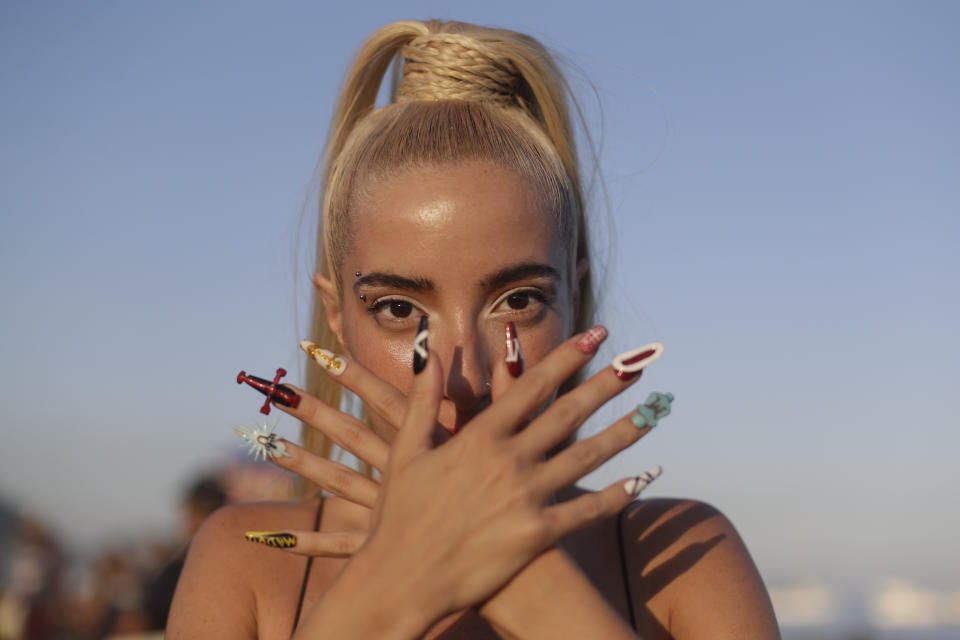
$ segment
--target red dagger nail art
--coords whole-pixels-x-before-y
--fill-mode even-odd
[[[294,408],[298,407],[300,400],[300,396],[287,386],[279,384],[279,380],[288,373],[282,368],[278,368],[275,376],[272,382],[256,376],[248,375],[243,370],[237,375],[237,384],[246,383],[259,391],[267,397],[260,411],[264,414],[270,414],[270,401],[281,405]]]
[[[511,321],[505,325],[505,331],[506,351],[505,360],[508,371],[512,377],[517,378],[524,372],[524,363],[522,351],[516,330],[515,323]]]

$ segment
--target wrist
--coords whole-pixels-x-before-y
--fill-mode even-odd
[[[331,637],[357,639],[375,638],[389,640],[404,640],[421,637],[438,616],[434,614],[432,608],[423,606],[420,591],[407,580],[408,576],[395,562],[389,562],[366,547],[348,562],[317,605],[298,628],[296,638]]]

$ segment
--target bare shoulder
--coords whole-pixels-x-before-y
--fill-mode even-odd
[[[715,507],[695,500],[662,498],[636,502],[627,509],[620,520],[635,609],[650,611],[675,638],[780,638],[768,595],[751,557],[733,524]]]
[[[296,603],[298,578],[303,573],[304,559],[275,549],[268,549],[245,540],[244,532],[252,530],[312,529],[317,509],[316,501],[240,504],[221,508],[209,517],[193,540],[176,590],[167,631],[167,638],[257,638],[264,621],[258,607],[262,602],[262,592],[279,593],[294,607]]]

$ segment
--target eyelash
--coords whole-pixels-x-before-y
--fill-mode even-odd
[[[513,296],[520,295],[526,295],[534,302],[544,306],[552,306],[554,301],[546,292],[536,288],[520,288],[506,292],[492,305],[495,310],[510,300]],[[529,309],[525,308],[523,309],[509,309],[509,312],[520,314],[523,313],[530,313]]]
[[[378,323],[388,323],[399,326],[413,325],[422,313],[417,313],[420,307],[413,301],[405,297],[387,296],[378,299],[367,305],[367,310]],[[492,305],[493,312],[496,313],[498,308],[507,303],[512,296],[523,295],[528,296],[533,305],[541,305],[530,310],[530,303],[523,309],[506,309],[502,312],[520,316],[530,316],[530,320],[540,316],[543,311],[543,307],[551,307],[555,304],[554,296],[540,289],[527,287],[511,290],[500,296]],[[394,303],[410,304],[411,310],[406,317],[389,317],[385,311]]]
[[[410,318],[419,318],[420,314],[416,314],[417,305],[412,301],[405,298],[389,296],[377,299],[367,306],[367,310],[379,323],[382,316],[386,322],[399,323],[406,321]],[[413,308],[409,316],[402,318],[394,318],[388,317],[382,312],[394,303],[403,303],[408,304]]]

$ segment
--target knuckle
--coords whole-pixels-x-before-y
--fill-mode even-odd
[[[593,522],[603,517],[606,513],[606,507],[603,494],[599,492],[585,497],[582,503],[579,507],[579,516],[585,522]]]
[[[340,430],[338,444],[353,454],[357,453],[359,447],[364,440],[366,433],[366,427],[357,422],[352,422]]]
[[[327,479],[327,489],[344,498],[353,485],[352,471],[345,468],[333,468]]]
[[[602,461],[601,453],[594,442],[585,441],[577,443],[569,448],[570,455],[578,468],[594,469]]]
[[[518,533],[520,544],[524,547],[530,549],[540,549],[551,543],[551,532],[553,528],[549,518],[543,517],[529,519],[526,524],[518,529]]]
[[[356,546],[352,535],[348,534],[338,534],[333,542],[333,551],[339,555],[348,555],[352,554]]]
[[[579,423],[582,413],[580,407],[576,405],[567,399],[556,402],[550,411],[552,421],[567,425],[575,424]]]
[[[542,371],[535,369],[528,372],[521,378],[528,393],[538,398],[545,398],[551,396],[556,386],[550,378]]]
[[[406,412],[406,401],[400,396],[389,393],[379,394],[378,403],[382,417],[388,420],[391,420],[393,424],[398,424]]]

